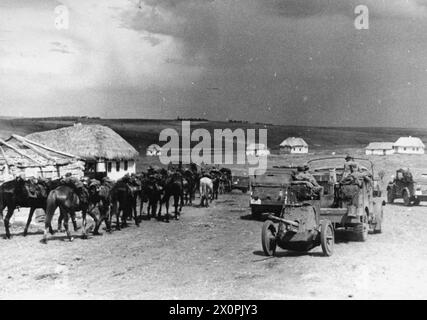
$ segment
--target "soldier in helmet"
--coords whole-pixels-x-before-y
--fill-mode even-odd
[[[316,180],[310,172],[309,174],[309,167],[306,163],[305,165],[297,167],[297,172],[294,176],[294,180],[299,181],[306,181],[311,183],[315,187],[320,187]]]

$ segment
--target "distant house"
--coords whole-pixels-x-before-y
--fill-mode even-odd
[[[394,153],[395,151],[393,148],[393,143],[391,142],[372,142],[366,147],[365,151],[366,155],[389,155]]]
[[[296,137],[290,137],[286,139],[281,143],[280,144],[280,153],[287,153],[285,154],[293,153],[297,153],[295,154],[302,153],[308,153],[308,145],[302,138]]]
[[[246,149],[246,155],[259,156],[266,156],[270,155],[270,151],[264,144],[258,143],[260,144],[252,143],[248,145]]]
[[[63,128],[30,134],[26,138],[63,152],[69,153],[77,156],[85,162],[85,175],[91,177],[100,179],[106,176],[113,180],[117,180],[127,174],[131,174],[136,172],[136,159],[139,155],[138,151],[118,134],[110,128],[102,125],[88,125],[76,124],[76,125]]]
[[[160,146],[156,144],[152,144],[147,148],[146,155],[149,156],[160,156],[161,154],[161,148]]]
[[[393,144],[393,148],[395,152],[395,153],[406,154],[424,154],[425,146],[423,142],[422,142],[420,138],[414,137],[408,136],[410,137],[401,137]]]

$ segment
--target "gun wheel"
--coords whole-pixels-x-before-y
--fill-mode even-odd
[[[321,223],[321,230],[320,237],[322,250],[325,256],[331,256],[333,253],[335,240],[334,237],[334,230],[332,225],[330,221],[324,219]]]
[[[273,222],[268,220],[264,222],[262,229],[262,233],[261,237],[263,250],[266,255],[269,256],[273,256],[275,253],[277,244],[276,242],[276,238],[277,230]]]

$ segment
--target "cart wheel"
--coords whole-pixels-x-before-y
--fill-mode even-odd
[[[408,193],[405,189],[405,191],[403,191],[403,201],[405,206],[409,206],[410,204],[410,198]]]
[[[334,241],[334,230],[332,225],[330,221],[324,219],[321,223],[321,231],[320,235],[321,243],[322,250],[325,256],[331,256],[333,253],[335,239]]]
[[[262,229],[262,245],[264,253],[268,256],[272,256],[275,254],[276,246],[276,235],[277,231],[275,226],[272,221],[268,220],[264,222]]]

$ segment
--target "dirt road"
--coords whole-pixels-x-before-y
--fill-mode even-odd
[[[133,225],[123,230],[84,240],[77,238],[72,242],[64,241],[64,234],[58,234],[46,246],[40,243],[42,227],[40,223],[32,227],[32,234],[24,238],[20,233],[24,230],[16,219],[13,240],[0,240],[0,298],[29,298],[160,299],[227,299],[231,298],[254,299],[304,299],[341,298],[345,299],[380,298],[427,298],[427,232],[427,205],[407,208],[399,204],[385,206],[384,233],[377,235],[371,235],[366,243],[347,242],[345,234],[339,233],[334,255],[330,257],[323,257],[319,247],[307,254],[301,254],[279,251],[277,257],[265,257],[262,252],[260,236],[262,222],[249,219],[248,196],[237,192],[223,195],[207,209],[195,207],[185,207],[180,221],[172,220],[169,224],[152,220],[143,222],[139,228]],[[0,234],[4,234],[3,226],[0,222]]]

